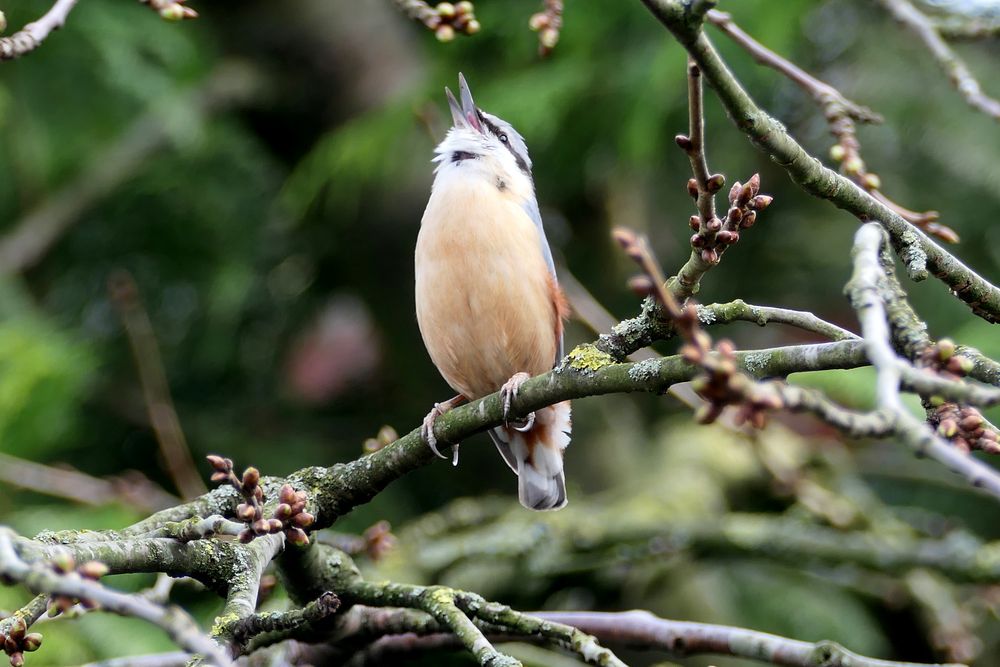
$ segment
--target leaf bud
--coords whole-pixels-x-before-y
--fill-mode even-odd
[[[453,41],[455,36],[455,30],[450,24],[441,24],[435,31],[435,36],[439,42],[445,43]]]
[[[540,12],[531,16],[529,20],[529,28],[533,31],[539,31],[550,26],[550,20],[548,15],[544,12]]]
[[[725,177],[721,174],[714,174],[706,181],[706,188],[708,192],[713,194],[718,192],[725,186]]]
[[[260,482],[260,472],[254,467],[249,467],[243,472],[242,482],[245,487],[254,487]]]
[[[77,570],[85,579],[97,580],[109,573],[109,567],[102,562],[95,560],[84,562]]]

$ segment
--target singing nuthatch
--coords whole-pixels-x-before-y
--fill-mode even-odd
[[[523,138],[508,123],[476,107],[464,77],[459,74],[461,103],[446,89],[454,124],[436,150],[435,180],[422,221],[415,252],[416,314],[424,343],[436,367],[459,396],[435,406],[424,421],[423,436],[439,457],[433,434],[434,419],[461,402],[501,391],[505,419],[521,384],[530,377],[550,370],[562,357],[563,319],[569,310],[558,284],[535,195],[530,160]],[[519,478],[519,501],[534,510],[558,509],[567,504],[562,454],[570,439],[570,403],[566,401],[538,410],[520,423],[509,422],[489,432],[504,459]]]

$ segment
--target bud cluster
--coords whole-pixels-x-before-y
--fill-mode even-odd
[[[957,448],[967,453],[974,449],[993,454],[1000,454],[1000,434],[992,428],[978,409],[972,406],[963,406],[939,396],[931,396],[925,402],[929,420],[936,428],[939,435],[949,440]],[[917,359],[917,365],[949,380],[959,380],[972,370],[973,362],[969,359],[956,354],[957,349],[955,343],[949,339],[942,339],[935,344],[927,347]]]
[[[60,575],[69,578],[80,578],[95,581],[108,574],[109,569],[105,564],[98,561],[89,561],[77,566],[75,560],[71,554],[64,552],[60,552],[53,557],[50,562],[51,567]],[[79,599],[61,595],[52,595],[48,602],[46,614],[52,618],[68,611],[78,603],[85,609],[93,609],[98,606],[94,601],[86,599]]]
[[[740,406],[734,419],[737,424],[748,423],[755,428],[763,428],[766,423],[766,411],[782,408],[782,402],[776,394],[739,371],[736,363],[735,346],[727,339],[720,340],[713,348],[711,338],[699,325],[696,305],[690,301],[684,308],[682,318],[675,319],[675,325],[687,341],[679,351],[684,360],[703,369],[705,373],[692,381],[692,389],[708,402],[696,411],[696,421],[705,424],[714,422],[728,405]]]
[[[755,223],[758,212],[767,208],[774,201],[770,195],[760,194],[760,174],[755,174],[744,184],[737,181],[730,190],[728,200],[730,205],[724,220],[714,217],[704,222],[699,215],[692,215],[688,223],[694,232],[690,240],[692,247],[700,252],[702,260],[711,265],[717,264],[725,250],[739,241],[741,230],[751,227]],[[725,185],[725,178],[720,174],[715,174],[706,181],[706,189],[711,194],[718,192]],[[688,181],[688,192],[694,199],[698,199],[698,184],[693,178]],[[679,146],[685,147],[680,138],[688,139],[682,135],[677,138]]]
[[[888,199],[881,191],[882,185],[880,177],[876,174],[867,170],[867,166],[860,154],[860,144],[857,139],[853,119],[848,115],[839,110],[842,108],[837,105],[830,107],[834,112],[826,114],[832,133],[837,139],[837,143],[832,146],[829,153],[831,159],[840,165],[839,171],[909,222],[947,243],[959,243],[958,233],[949,227],[938,222],[940,216],[937,211],[931,210],[920,212],[903,207]],[[865,122],[880,122],[876,114],[874,121],[868,116],[864,117]]]
[[[441,2],[433,7],[424,2],[417,0],[403,0],[400,4],[407,13],[423,22],[429,29],[433,30],[438,40],[442,42],[451,42],[457,34],[473,35],[480,31],[481,25],[475,16],[473,3],[467,0],[455,3],[447,2]]]
[[[726,407],[732,405],[739,406],[736,423],[748,422],[757,429],[765,425],[767,411],[781,408],[783,404],[779,395],[764,384],[757,383],[738,370],[734,346],[729,340],[722,340],[713,348],[711,337],[701,328],[696,304],[691,299],[681,308],[663,283],[662,274],[644,239],[626,229],[616,229],[613,236],[629,257],[642,267],[644,275],[630,281],[630,286],[656,298],[666,310],[677,333],[685,342],[679,352],[685,361],[702,369],[704,373],[692,380],[692,388],[709,403],[699,409],[695,416],[700,423],[710,423],[716,420]],[[740,186],[733,189],[738,194],[732,198],[735,208],[745,208],[757,196],[757,185]],[[745,188],[746,198],[741,197]]]
[[[6,634],[0,632],[0,645],[8,657],[11,667],[21,667],[24,663],[24,653],[38,650],[42,642],[42,635],[38,633],[27,633],[28,626],[24,618],[17,618]]]
[[[170,21],[180,21],[190,19],[196,19],[199,15],[195,10],[185,5],[186,0],[140,0],[145,4],[155,11],[164,19]]]
[[[297,491],[289,484],[283,485],[279,492],[279,503],[269,519],[264,516],[264,493],[260,483],[260,473],[255,467],[248,467],[240,478],[235,474],[232,459],[210,454],[206,458],[215,470],[211,477],[214,482],[231,484],[245,500],[236,507],[236,518],[248,526],[239,533],[240,542],[247,543],[259,536],[284,532],[289,542],[301,546],[308,544],[309,540],[304,529],[314,523],[315,517],[305,510],[307,495],[302,491]]]
[[[543,10],[531,16],[529,26],[532,31],[538,32],[539,44],[539,55],[543,57],[549,54],[558,42],[563,20],[563,0],[545,0]]]

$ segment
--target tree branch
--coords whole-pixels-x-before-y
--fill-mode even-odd
[[[904,375],[902,362],[892,348],[889,327],[880,285],[885,277],[879,258],[886,232],[877,223],[869,223],[861,227],[856,234],[854,254],[855,269],[851,279],[845,288],[860,319],[868,356],[877,371],[877,400],[879,405],[891,415],[898,434],[904,442],[919,454],[929,456],[961,475],[973,486],[980,487],[1000,500],[1000,473],[990,466],[961,452],[931,431],[926,424],[912,416],[903,404],[900,397],[900,385]]]
[[[217,666],[224,667],[233,663],[221,648],[202,633],[187,613],[175,606],[161,607],[140,596],[119,593],[106,588],[96,582],[60,574],[42,564],[29,564],[20,559],[14,548],[12,532],[0,526],[0,574],[23,583],[31,589],[95,602],[104,610],[123,615],[139,618],[159,627],[181,648],[193,654],[200,654]]]
[[[0,61],[15,59],[30,52],[39,47],[51,32],[63,26],[68,15],[79,0],[57,0],[47,12],[39,19],[26,25],[19,31],[8,37],[0,37]]]
[[[878,220],[889,232],[893,246],[904,262],[912,279],[922,279],[930,272],[941,280],[979,316],[991,322],[1000,322],[1000,287],[993,285],[971,270],[884,204],[843,176],[825,167],[802,148],[788,133],[784,126],[759,108],[728,69],[708,39],[701,31],[701,20],[680,0],[642,0],[646,6],[685,47],[700,67],[705,78],[711,85],[736,126],[762,151],[783,167],[793,181],[808,193],[826,200],[864,220]]]
[[[979,83],[965,64],[951,48],[939,33],[933,22],[907,0],[877,0],[891,14],[894,19],[915,34],[923,43],[940,66],[948,76],[951,82],[970,106],[1000,122],[1000,102],[984,93]]]

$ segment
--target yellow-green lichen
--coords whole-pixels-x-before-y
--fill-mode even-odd
[[[588,344],[579,345],[569,352],[566,358],[565,366],[582,373],[593,373],[605,367],[615,363],[614,357],[602,351],[592,344]]]
[[[213,637],[220,637],[228,634],[234,624],[240,620],[239,614],[233,611],[232,613],[224,614],[216,618],[211,629],[210,634]]]

